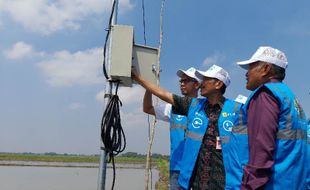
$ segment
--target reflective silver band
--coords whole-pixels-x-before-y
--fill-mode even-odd
[[[229,143],[230,139],[230,137],[228,136],[222,136],[221,138],[221,142],[222,144]]]
[[[186,130],[187,128],[187,126],[186,125],[178,124],[173,124],[175,123],[171,124],[171,129],[175,129],[180,128]]]
[[[232,131],[232,133],[239,134],[247,134],[248,133],[247,128],[247,126],[245,125],[239,125],[237,126],[233,126]]]
[[[305,139],[306,141],[307,135],[305,130],[297,129],[280,129],[277,133],[277,139],[288,140],[290,140]]]
[[[193,139],[198,141],[202,141],[203,137],[203,135],[199,135],[199,134],[193,132],[187,131],[186,134],[186,136]]]

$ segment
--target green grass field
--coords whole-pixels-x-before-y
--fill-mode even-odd
[[[27,154],[19,154],[1,153],[0,156],[0,160],[15,161],[32,161],[51,162],[80,162],[95,163],[99,162],[99,157],[97,156],[83,156],[63,155],[55,155]]]
[[[100,160],[99,156],[76,155],[54,155],[34,154],[24,154],[4,153],[0,153],[0,160],[13,161],[31,161],[52,162],[71,162],[92,163],[99,163],[99,159]],[[143,164],[145,163],[145,157],[131,157],[119,156],[115,158],[115,162],[118,163]],[[157,158],[154,158],[153,157],[152,162],[156,164],[156,163],[162,159]]]

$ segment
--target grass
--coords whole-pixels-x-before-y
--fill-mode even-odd
[[[69,162],[90,163],[99,163],[100,157],[97,155],[67,155],[62,155],[58,154],[54,155],[36,154],[27,154],[7,153],[0,153],[0,160],[13,161],[26,161],[53,162],[65,162],[65,163]],[[141,164],[145,164],[146,157],[129,157],[119,156],[115,158],[115,162],[118,163]],[[161,159],[156,158],[152,158],[152,163],[156,165]]]
[[[92,163],[97,163],[99,162],[99,158],[98,156],[94,156],[74,155],[53,155],[33,154],[23,154],[5,153],[1,153],[0,156],[0,160],[13,161],[31,161],[50,162],[73,162]]]
[[[157,183],[156,184],[156,189],[159,190],[168,190],[169,186],[168,188],[169,180],[169,161],[163,159],[159,161],[157,165],[159,170],[159,179]]]

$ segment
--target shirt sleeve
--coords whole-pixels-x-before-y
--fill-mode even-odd
[[[249,105],[248,110],[248,115],[247,124],[248,128],[249,148],[249,162],[247,166],[245,166],[243,176],[241,189],[246,190],[250,189],[252,190],[263,189],[266,183],[267,183],[272,172],[272,168],[274,164],[273,153],[274,153],[276,136],[277,131],[278,127],[278,119],[280,110],[278,101],[269,90],[268,88],[262,87],[254,96]]]
[[[172,106],[172,111],[174,114],[183,115],[187,116],[188,115],[188,111],[190,107],[191,103],[191,102],[193,98],[187,97],[182,97],[174,94],[173,97],[174,102],[174,106]]]
[[[172,105],[170,104],[161,104],[157,106],[154,106],[155,115],[156,119],[168,122],[170,122],[170,120]]]

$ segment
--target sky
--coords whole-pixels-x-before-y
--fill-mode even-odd
[[[103,47],[112,0],[0,0],[0,145],[0,152],[30,152],[39,153],[50,152],[80,154],[100,154],[100,123],[104,108],[104,99],[105,79],[102,71]],[[270,46],[280,49],[286,54],[289,64],[284,82],[294,91],[307,115],[310,116],[310,84],[309,75],[310,65],[309,61],[310,49],[310,1],[305,0],[299,1],[280,0],[268,1],[243,1],[239,0],[229,1],[220,0],[216,1],[203,0],[189,1],[165,1],[163,20],[163,43],[161,53],[161,64],[160,86],[176,94],[180,94],[177,74],[177,69],[186,69],[193,66],[200,70],[205,70],[215,63],[228,71],[231,77],[231,83],[224,96],[233,99],[239,94],[247,96],[251,93],[245,89],[245,71],[236,65],[237,61],[248,60],[259,46]],[[142,112],[143,88],[135,84],[132,88],[121,87],[118,93],[123,104],[121,108],[121,118],[127,141],[126,152],[131,151],[146,154],[148,145],[148,116]],[[142,7],[142,0],[119,0],[117,24],[134,26],[135,44],[144,44],[144,34]],[[159,47],[160,1],[145,0],[145,29],[147,46]],[[155,137],[152,153],[169,154],[169,128],[167,123],[158,122],[155,131]]]

